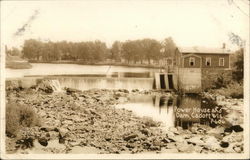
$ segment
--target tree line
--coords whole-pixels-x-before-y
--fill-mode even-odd
[[[83,61],[90,62],[102,62],[108,59],[116,62],[137,63],[141,63],[146,62],[150,64],[152,60],[157,61],[165,57],[169,57],[174,54],[176,47],[174,42],[171,37],[165,39],[161,42],[154,39],[146,39],[130,40],[123,42],[115,41],[109,49],[105,42],[99,41],[71,42],[64,41],[56,42],[43,42],[39,40],[34,39],[30,39],[25,41],[23,46],[21,52],[22,57],[31,60],[42,61],[46,61],[73,60]],[[16,49],[15,47],[15,52],[17,52]]]

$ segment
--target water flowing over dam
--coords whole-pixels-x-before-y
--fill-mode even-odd
[[[54,92],[62,92],[62,88],[60,82],[57,80],[51,80],[51,84],[50,84]]]
[[[153,84],[154,80],[153,78],[117,78],[109,77],[111,78],[101,77],[55,77],[57,78],[52,78],[59,81],[62,88],[66,87],[67,88],[72,88],[81,90],[96,89],[124,89],[131,90],[135,89],[144,90],[149,90],[153,88]]]

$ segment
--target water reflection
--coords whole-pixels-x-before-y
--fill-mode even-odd
[[[195,123],[198,123],[214,127],[219,124],[217,123],[223,115],[223,111],[214,103],[202,98],[199,96],[180,96],[172,97],[164,96],[158,97],[160,96],[140,95],[131,95],[129,98],[129,102],[122,104],[120,104],[116,107],[125,108],[134,111],[137,115],[142,116],[147,116],[151,117],[155,120],[163,122],[167,127],[175,127],[180,126],[187,130],[190,127]]]

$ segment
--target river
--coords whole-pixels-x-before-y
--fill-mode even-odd
[[[154,72],[159,72],[159,69],[136,67],[113,66],[103,65],[99,66],[95,65],[60,64],[34,63],[32,69],[21,69],[17,70],[11,69],[6,69],[6,78],[16,78],[25,77],[26,81],[25,83],[30,83],[40,76],[58,80],[62,88],[71,88],[83,90],[96,89],[126,89],[130,91],[134,89],[143,90],[149,90],[153,89],[154,78]],[[182,126],[183,128],[187,128],[194,123],[199,123],[209,125],[214,125],[217,119],[223,113],[218,113],[219,115],[214,118],[211,118],[211,111],[204,112],[198,109],[210,107],[214,108],[214,105],[205,105],[200,96],[191,96],[170,98],[148,95],[130,95],[128,102],[117,105],[117,107],[129,109],[140,116],[148,116],[153,118],[154,120],[163,122],[168,127]]]
[[[223,110],[214,103],[201,98],[200,96],[188,95],[190,96],[166,96],[144,95],[137,95],[133,94],[129,96],[129,97],[127,102],[121,103],[116,106],[119,108],[124,108],[132,111],[139,116],[143,117],[144,116],[153,118],[155,120],[163,123],[165,127],[175,127],[179,126],[185,129],[190,128],[193,124],[197,123],[213,127],[220,125],[222,116],[225,114]]]
[[[122,76],[124,75],[129,77],[133,76],[132,73],[144,74],[142,75],[147,77],[152,76],[153,71],[154,72],[159,72],[159,69],[148,68],[138,67],[113,66],[105,65],[88,65],[68,64],[60,64],[40,63],[31,63],[32,67],[31,69],[12,69],[6,68],[6,78],[14,78],[27,76],[52,75],[83,75],[81,76],[88,75],[92,75],[92,76],[96,75],[111,76],[113,75]]]

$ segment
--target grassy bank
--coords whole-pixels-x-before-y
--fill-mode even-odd
[[[12,61],[10,62],[6,62],[6,68],[15,69],[28,69],[32,68],[32,65],[27,62],[18,62]]]
[[[31,66],[33,65],[29,64],[29,62],[23,59],[18,56],[14,56],[6,55],[6,62],[5,66],[6,68],[17,69],[29,69],[33,67]]]

